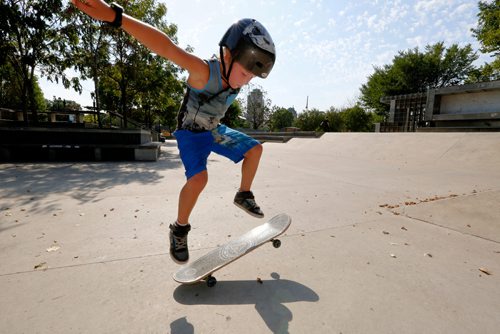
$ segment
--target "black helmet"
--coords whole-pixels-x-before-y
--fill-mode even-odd
[[[261,23],[253,19],[242,19],[232,25],[227,31],[219,43],[223,68],[224,72],[224,77],[228,80],[234,61],[236,61],[253,74],[262,78],[266,78],[272,70],[276,57],[276,52],[274,43],[270,35]],[[227,47],[231,54],[232,60],[227,73],[222,51],[223,47]]]

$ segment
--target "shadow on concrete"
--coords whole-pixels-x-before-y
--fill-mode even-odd
[[[270,330],[274,333],[288,333],[289,322],[294,318],[292,312],[283,304],[297,302],[315,302],[319,301],[319,296],[311,289],[299,283],[293,281],[280,279],[278,273],[272,273],[273,280],[251,281],[219,281],[215,287],[209,288],[202,282],[192,285],[181,285],[174,292],[174,298],[178,303],[186,305],[241,305],[254,304],[256,309]]]
[[[185,316],[174,321],[170,324],[170,333],[173,334],[194,334],[194,326],[190,323],[187,320]]]
[[[51,204],[43,200],[47,194],[59,194],[66,195],[77,200],[81,203],[99,202],[99,194],[118,185],[125,185],[134,183],[145,184],[151,184],[162,181],[163,176],[159,173],[164,170],[182,168],[182,164],[176,151],[172,153],[163,149],[158,162],[108,162],[48,163],[30,163],[0,164],[0,178],[2,182],[0,197],[8,200],[3,202],[1,208],[25,206],[31,213],[52,212],[58,203]],[[178,175],[183,178],[183,171]]]

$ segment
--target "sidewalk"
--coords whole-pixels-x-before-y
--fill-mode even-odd
[[[170,277],[178,267],[168,256],[168,225],[175,219],[178,193],[185,180],[174,140],[164,144],[159,162],[14,164],[0,164],[0,333],[390,333],[497,333],[500,323],[500,133],[373,134],[325,134],[321,139],[293,139],[286,144],[264,143],[264,154],[254,187],[256,198],[268,218],[284,211],[294,219],[279,248],[263,246],[216,273],[218,284],[212,289],[204,285],[180,286]],[[209,182],[192,216],[193,227],[189,240],[192,260],[263,222],[244,213],[231,203],[239,181],[240,166],[216,155],[209,157]]]

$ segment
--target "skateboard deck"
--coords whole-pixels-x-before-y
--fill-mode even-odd
[[[186,284],[192,284],[204,280],[210,288],[216,284],[216,279],[211,275],[216,271],[222,268],[267,242],[272,241],[274,247],[277,248],[281,245],[281,241],[275,238],[282,234],[287,230],[291,223],[291,217],[285,214],[279,214],[263,224],[254,228],[238,238],[227,243],[213,250],[194,261],[179,268],[173,275],[173,279],[179,283]]]

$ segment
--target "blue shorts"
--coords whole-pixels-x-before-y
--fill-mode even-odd
[[[224,125],[220,125],[212,131],[200,132],[194,132],[187,130],[178,130],[173,133],[176,138],[180,156],[185,168],[185,174],[187,179],[207,169],[207,159],[211,152],[224,156],[236,163],[241,161],[246,153],[255,146],[259,144],[259,142],[245,134],[230,128]]]

